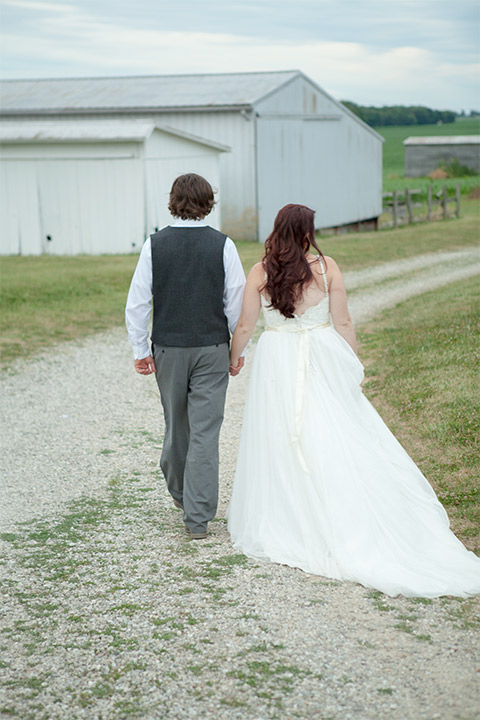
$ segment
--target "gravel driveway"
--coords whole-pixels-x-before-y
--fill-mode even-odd
[[[480,717],[480,657],[478,646],[477,600],[389,598],[351,583],[333,582],[282,566],[256,563],[232,552],[223,520],[231,488],[249,368],[230,382],[221,441],[221,500],[209,540],[197,544],[183,537],[181,513],[173,508],[157,468],[163,426],[155,380],[135,375],[125,332],[119,329],[63,345],[19,366],[2,377],[2,436],[4,468],[0,501],[0,523],[3,543],[2,580],[3,603],[0,672],[4,715],[25,718],[218,718],[411,719],[472,720]],[[345,274],[352,315],[357,325],[403,299],[480,272],[480,252],[467,250],[426,255]]]

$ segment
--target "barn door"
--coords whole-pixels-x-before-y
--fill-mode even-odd
[[[65,161],[47,160],[39,163],[38,180],[38,187],[40,211],[41,240],[42,252],[46,254],[72,254],[79,251],[81,244],[81,236],[78,202],[78,191],[75,161]]]

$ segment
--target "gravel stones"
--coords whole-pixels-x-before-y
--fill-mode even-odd
[[[249,560],[232,549],[223,517],[230,496],[249,368],[231,381],[221,439],[221,495],[218,515],[207,540],[191,541],[183,533],[182,513],[173,507],[158,469],[163,424],[155,379],[136,376],[123,328],[49,350],[33,361],[23,361],[3,377],[3,472],[0,509],[2,535],[0,669],[2,714],[24,718],[179,718],[265,719],[270,718],[433,720],[472,720],[480,716],[480,671],[478,599],[443,598],[436,600],[391,598],[351,583],[336,583],[292,568]],[[373,306],[377,308],[478,270],[478,254],[470,250],[411,259],[345,275],[353,290],[350,303],[355,322],[370,318]]]

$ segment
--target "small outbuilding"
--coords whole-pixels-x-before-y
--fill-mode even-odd
[[[230,149],[220,154],[220,180],[216,185],[222,210],[221,229],[235,239],[253,239],[263,241],[270,232],[278,209],[287,203],[303,203],[315,209],[317,228],[337,227],[374,222],[382,212],[382,137],[300,71],[223,74],[1,81],[0,86],[2,98],[0,117],[20,127],[27,121],[73,122],[79,129],[84,122],[148,120],[156,125],[195,137],[212,151]],[[152,233],[157,221],[145,224],[145,235]],[[173,181],[177,167],[173,167],[168,183]],[[124,243],[117,250],[124,251]]]
[[[439,136],[409,137],[403,142],[404,148],[404,165],[405,177],[424,177],[440,167],[443,163],[447,165],[453,160],[457,160],[459,164],[467,167],[480,174],[480,135],[465,136]]]
[[[140,249],[148,232],[168,224],[171,220],[167,205],[172,179],[185,172],[196,172],[204,176],[217,188],[220,183],[220,154],[229,150],[226,146],[170,128],[157,125],[151,119],[97,120],[56,120],[45,121],[1,122],[0,127],[1,168],[0,173],[0,244],[2,254],[76,254],[127,253]],[[217,204],[212,214],[211,224],[218,228],[221,224],[221,204]]]

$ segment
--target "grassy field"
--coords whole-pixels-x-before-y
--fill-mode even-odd
[[[10,256],[1,259],[1,293],[0,346],[3,364],[12,365],[17,357],[30,356],[41,349],[62,341],[80,338],[93,333],[123,324],[125,303],[129,285],[137,260],[137,255],[120,256],[32,257]],[[345,271],[428,252],[458,248],[478,243],[478,218],[480,202],[465,203],[464,216],[459,219],[408,226],[395,230],[319,238],[321,250],[327,255],[333,256]],[[263,255],[263,244],[240,242],[238,247],[246,272]]]
[[[360,332],[360,354],[366,366],[365,391],[393,432],[432,484],[448,512],[455,532],[469,548],[480,554],[480,490],[478,484],[480,473],[480,400],[478,393],[478,332],[480,328],[480,290],[478,278],[471,278],[422,295],[421,302],[415,297],[386,312]]]
[[[123,323],[124,306],[129,285],[138,257],[133,255],[120,256],[32,257],[10,256],[1,259],[1,302],[2,310],[0,322],[2,358],[4,362],[11,363],[15,358],[29,356],[40,349],[58,342],[79,338]]]
[[[409,136],[425,136],[436,135],[440,136],[480,134],[480,122],[478,118],[458,119],[455,123],[440,125],[426,125],[379,127],[374,129],[386,139],[383,145],[383,192],[389,192],[395,189],[399,190],[406,187],[423,189],[426,193],[428,185],[432,184],[435,193],[446,184],[448,188],[454,188],[459,182],[463,194],[480,185],[480,176],[475,176],[432,181],[426,178],[404,178],[404,152],[403,141]]]

